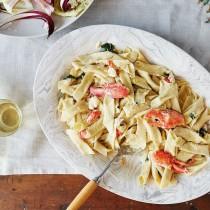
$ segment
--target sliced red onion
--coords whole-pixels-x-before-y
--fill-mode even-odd
[[[70,5],[69,0],[61,0],[60,2],[60,6],[63,11],[65,12],[71,9],[71,3]]]
[[[33,10],[31,11],[25,12],[15,15],[9,17],[9,18],[0,21],[0,27],[1,27],[12,22],[25,19],[40,19],[47,23],[48,25],[48,38],[54,31],[54,22],[51,16],[47,15],[47,14],[40,11]]]
[[[49,15],[50,15],[54,12],[54,8],[48,1],[44,0],[33,0],[35,3],[41,10]]]
[[[45,0],[46,2],[52,5],[54,4],[54,0]]]

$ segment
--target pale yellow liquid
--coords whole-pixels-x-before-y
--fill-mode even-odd
[[[0,136],[6,136],[10,135],[16,131],[19,127],[21,122],[21,118],[22,118],[20,110],[17,106],[17,105],[8,100],[0,100]]]

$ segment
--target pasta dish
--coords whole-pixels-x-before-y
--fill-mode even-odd
[[[81,152],[86,155],[93,155],[97,153],[106,156],[114,152],[118,151],[120,147],[126,146],[135,151],[144,151],[143,163],[139,164],[141,167],[138,181],[142,186],[152,180],[161,188],[167,187],[176,183],[177,178],[177,174],[191,175],[202,169],[206,165],[208,161],[210,146],[210,135],[208,132],[208,122],[210,119],[210,109],[206,106],[204,98],[195,93],[191,88],[187,81],[178,76],[174,75],[172,71],[163,66],[157,65],[150,63],[140,50],[128,48],[122,50],[116,49],[114,45],[110,43],[100,44],[100,50],[96,52],[80,56],[74,59],[69,67],[67,75],[58,82],[59,98],[58,111],[60,120],[65,123],[66,129],[66,133]]]

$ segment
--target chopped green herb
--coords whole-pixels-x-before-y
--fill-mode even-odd
[[[198,132],[201,137],[204,137],[206,134],[207,132],[208,131],[203,128],[201,128]]]
[[[101,45],[101,49],[104,51],[107,51],[114,52],[115,46],[111,43],[105,43]]]
[[[189,116],[191,119],[195,119],[196,118],[195,113],[190,113]]]
[[[63,80],[70,79],[77,79],[75,80],[82,79],[84,77],[85,73],[83,72],[80,76],[76,77],[72,75],[69,74],[69,75],[63,78]]]

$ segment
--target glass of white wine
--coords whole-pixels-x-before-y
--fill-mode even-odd
[[[6,99],[0,99],[0,136],[2,137],[10,135],[16,132],[17,129],[19,128],[22,121],[22,114],[20,109],[17,104],[10,100]]]

